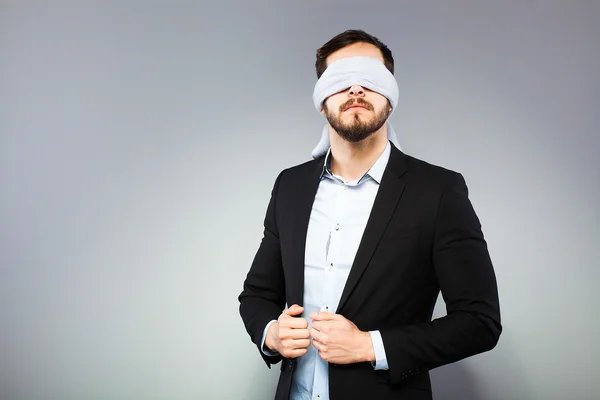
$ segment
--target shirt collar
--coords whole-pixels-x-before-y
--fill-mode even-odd
[[[380,184],[391,153],[391,145],[388,139],[387,145],[384,150],[380,156],[367,172],[363,176],[358,182],[358,184],[362,182],[368,177]],[[321,174],[321,178],[328,175],[330,176],[334,176],[330,169],[331,163],[331,148],[329,148],[324,161],[323,170]]]

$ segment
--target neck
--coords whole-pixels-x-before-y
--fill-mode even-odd
[[[388,143],[387,132],[387,124],[384,124],[379,130],[360,142],[353,143],[342,139],[329,125],[329,132],[331,147],[331,171],[335,174],[342,177],[346,181],[351,181],[359,179],[368,171],[381,155]]]

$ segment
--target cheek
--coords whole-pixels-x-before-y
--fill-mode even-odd
[[[385,101],[381,101],[373,102],[372,105],[373,103],[375,109],[375,113],[378,114],[385,112],[389,112],[391,109],[391,107],[386,99]]]
[[[390,107],[389,103],[386,97],[376,94],[376,95],[369,99],[368,100],[373,104],[376,109],[381,110],[382,110],[386,109]]]
[[[347,98],[342,94],[337,94],[333,95],[326,99],[325,103],[330,111],[334,111],[337,112],[339,108],[344,102]]]

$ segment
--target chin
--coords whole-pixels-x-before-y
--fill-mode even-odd
[[[360,119],[362,121],[370,121],[372,118],[373,120],[372,116],[363,115],[360,111],[356,111],[358,112],[353,112],[349,114],[346,115],[347,119],[352,120]]]

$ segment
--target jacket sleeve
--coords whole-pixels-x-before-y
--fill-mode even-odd
[[[446,184],[439,200],[436,220],[432,253],[433,266],[447,310],[447,316],[426,323],[380,330],[385,348],[389,367],[389,376],[391,384],[399,384],[405,379],[420,373],[495,348],[501,332],[500,313],[496,278],[479,221],[468,198],[468,190],[462,175],[453,172],[453,178]]]
[[[266,355],[261,348],[262,336],[265,328],[270,321],[278,319],[285,305],[285,292],[284,277],[281,256],[279,237],[276,218],[277,194],[283,171],[277,178],[274,185],[264,221],[264,231],[262,240],[243,285],[243,290],[238,298],[240,304],[239,311],[247,331],[269,368],[283,358],[279,355],[273,356]]]

